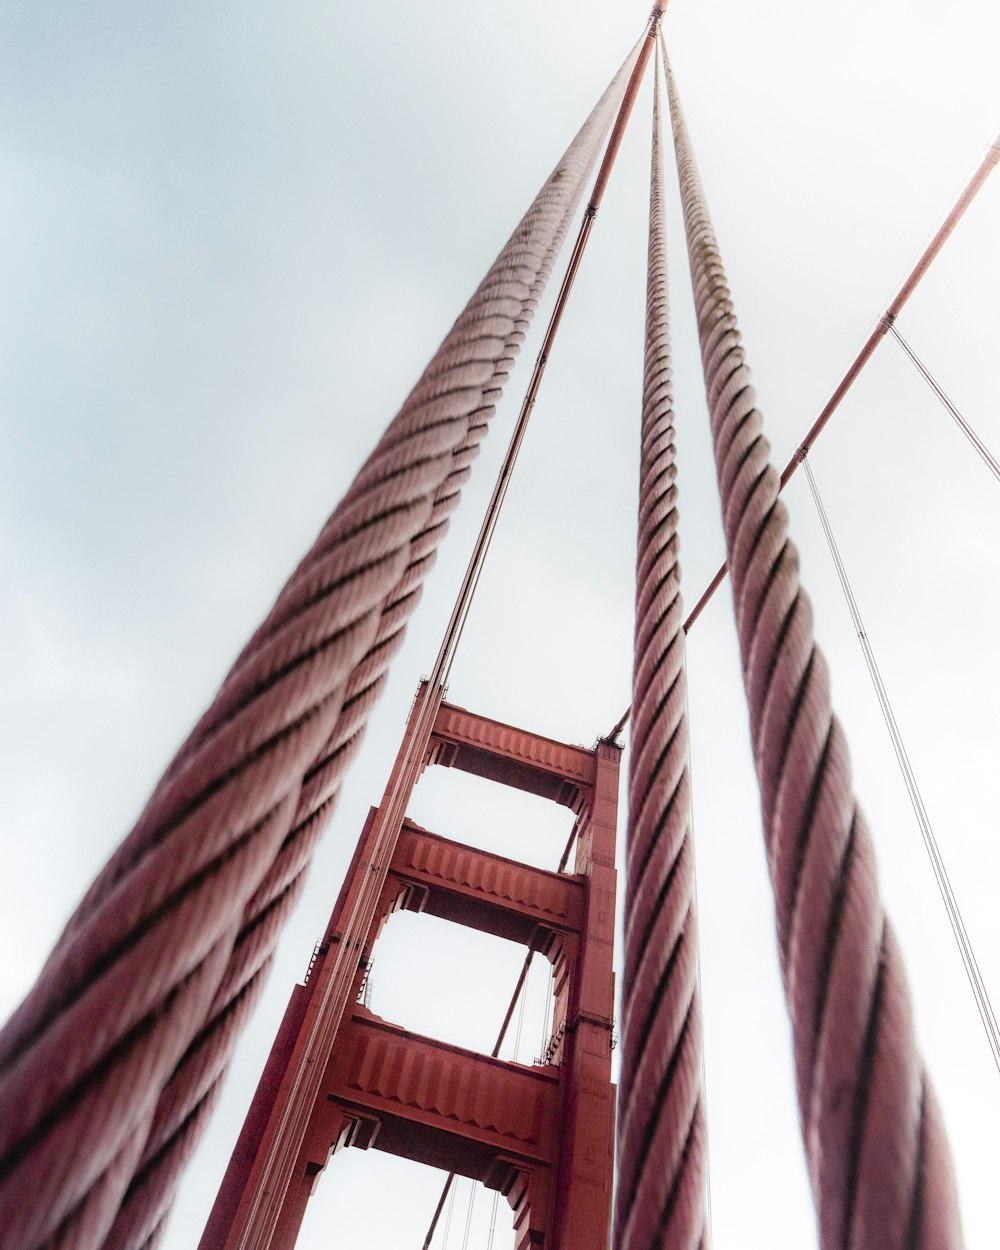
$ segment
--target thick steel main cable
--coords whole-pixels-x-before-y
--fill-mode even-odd
[[[383,689],[389,663],[403,640],[407,615],[419,598],[422,579],[434,560],[436,543],[444,533],[485,432],[496,400],[559,250],[638,49],[638,44],[613,80],[559,167],[573,180],[573,190],[531,289],[524,314],[515,322],[483,398],[486,402],[471,415],[468,435],[454,453],[451,470],[435,494],[432,514],[412,545],[410,563],[383,612],[377,637],[351,678],[339,722],[319,758],[307,771],[293,824],[276,863],[248,905],[241,933],[226,977],[227,993],[220,996],[202,1032],[227,1039],[227,1050],[216,1047],[214,1066],[224,1071],[237,1035],[219,1028],[244,979],[272,947],[281,926],[274,913],[286,914],[301,890],[309,857],[330,813],[343,772],[359,746],[366,717]],[[205,1080],[200,1072],[188,1077],[185,1060],[171,1081],[171,1104],[183,1111],[200,1093]],[[119,1237],[132,1218],[127,1201],[108,1243],[116,1247],[142,1245],[136,1233]],[[151,1133],[145,1156],[170,1179],[169,1155]],[[157,1205],[147,1201],[152,1184],[145,1176],[142,1218],[148,1226],[155,1205],[168,1207],[170,1194],[165,1186]],[[189,1088],[185,1099],[175,1091],[178,1085]],[[178,1122],[176,1114],[166,1127]]]
[[[360,946],[368,929],[412,789],[423,766],[430,735],[456,649],[534,403],[551,341],[582,252],[580,233],[546,334],[546,343],[536,365],[494,490],[428,683],[416,707],[405,760],[394,785],[380,811],[369,868],[333,960],[325,985],[316,987],[317,1010],[300,1070],[294,1076],[291,1095],[283,1108],[278,1130],[254,1187],[254,1196],[241,1244],[250,1247],[266,1246],[270,1237],[315,1097],[314,1089],[343,1012],[357,959],[365,957]],[[605,97],[612,106],[617,103],[624,74],[633,71],[638,48],[629,56]]]
[[[645,37],[622,69],[631,70],[604,155],[501,470],[423,698],[418,701],[405,757],[392,791],[380,809],[369,868],[329,970],[313,995],[306,1047],[280,1111],[269,1149],[251,1174],[252,1197],[239,1244],[247,1250],[261,1250],[268,1245],[317,1093],[324,1064],[344,1010],[361,944],[371,922],[409,797],[423,764],[436,713],[478,581],[563,312],[587,244],[655,38],[660,10],[655,8]]]
[[[495,1043],[490,1056],[497,1059],[504,1042],[515,1010],[521,997],[534,955],[534,949],[529,949],[526,954]],[[456,1173],[449,1173],[444,1185],[420,1250],[429,1250],[433,1238],[448,1196],[452,1189]],[[560,874],[565,870],[571,849],[577,835],[577,826],[575,821],[556,870]],[[542,1054],[546,1047],[543,1041]]]
[[[654,97],[639,503],[633,701],[633,745],[629,773],[629,812],[626,849],[625,962],[623,973],[622,1067],[619,1088],[618,1170],[614,1243],[616,1250],[700,1250],[706,1239],[705,1167],[706,1153],[702,1071],[702,1031],[699,995],[686,705],[685,646],[681,600],[667,261],[663,214],[663,166],[659,72]]]
[[[896,940],[880,904],[871,838],[852,792],[846,740],[831,708],[827,665],[813,638],[811,605],[800,584],[797,552],[788,535],[788,521],[752,389],[729,290],[675,87],[668,70],[673,125],[693,287],[757,773],[760,785],[768,863],[775,896],[780,959],[793,1034],[797,1087],[804,1142],[824,1250],[958,1250],[962,1242],[949,1153],[935,1096],[916,1050],[909,997]]]
[[[237,1001],[265,962],[331,801],[440,538],[483,424],[538,297],[540,286],[617,102],[612,92],[571,145],[336,510],[158,785],[139,820],[78,907],[35,986],[0,1036],[0,1201],[6,1214],[0,1240],[5,1250],[33,1250],[56,1234],[83,1250],[100,1245],[138,1168],[172,1172],[169,1141],[190,1140],[192,1123],[226,1063]],[[153,1231],[147,1211],[137,1213],[114,1244],[135,1245]],[[146,1174],[139,1185],[146,1208],[162,1206],[164,1187]],[[167,1116],[160,1105],[161,1095],[180,1110]]]

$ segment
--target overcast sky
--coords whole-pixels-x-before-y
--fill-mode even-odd
[[[423,1],[416,5],[31,3],[0,4],[0,171],[4,209],[0,354],[0,650],[3,876],[0,1008],[15,1006],[91,876],[127,829],[159,774],[635,38],[648,8],[609,0]],[[878,0],[827,6],[674,0],[664,25],[775,454],[784,463],[1000,125],[995,5]],[[478,711],[588,746],[629,703],[650,102],[647,83],[599,218],[453,674],[451,698]],[[998,555],[1000,491],[895,344],[886,341],[811,458],[989,987],[1000,996]],[[689,652],[715,1244],[722,1250],[785,1250],[815,1242],[792,1089],[790,1051],[727,585],[690,636]],[[803,480],[787,496],[881,868],[884,894],[911,974],[920,1039],[951,1133],[970,1248],[996,1245],[996,1141],[1000,1087]],[[303,974],[368,806],[379,799],[418,676],[428,670],[535,351],[529,341],[311,876],[205,1142],[187,1176],[165,1245],[178,1250],[196,1242],[292,983]],[[900,328],[994,452],[1000,445],[997,380],[1000,175],[995,175],[900,320]],[[393,919],[377,952],[372,1007],[388,1020],[487,1050],[521,961],[520,949],[410,916]],[[415,1164],[348,1150],[333,1160],[306,1217],[302,1246],[419,1247],[441,1178]],[[724,554],[675,192],[670,217],[685,598],[692,604]],[[568,828],[568,813],[442,770],[419,786],[411,814],[436,831],[554,866]],[[519,1056],[528,1062],[541,1050],[545,979],[536,977]],[[492,1197],[479,1192],[468,1245],[486,1247]],[[462,1246],[468,1192],[460,1188],[448,1246]],[[511,1246],[508,1209],[500,1207],[495,1247]]]

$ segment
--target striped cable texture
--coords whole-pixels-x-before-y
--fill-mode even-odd
[[[221,1079],[239,1032],[222,1028],[226,1014],[240,1005],[243,985],[272,950],[283,923],[305,881],[305,871],[332,810],[343,775],[360,746],[369,713],[376,704],[387,679],[390,662],[402,644],[408,617],[419,601],[424,577],[433,565],[438,543],[443,538],[501,392],[566,234],[627,79],[634,57],[630,55],[576,138],[576,153],[569,150],[547,185],[572,177],[572,197],[564,203],[560,224],[548,244],[542,264],[531,285],[529,297],[509,334],[479,407],[470,414],[468,433],[453,453],[449,472],[435,492],[431,514],[412,544],[408,566],[387,600],[373,644],[351,675],[338,723],[316,761],[306,770],[293,824],[271,869],[247,907],[223,986],[191,1051],[200,1057],[193,1077],[186,1076],[187,1058],[183,1058],[168,1087],[174,1115],[163,1123],[164,1130],[183,1131],[188,1118],[178,1119],[177,1108],[191,1116],[193,1101],[203,1095],[204,1035],[220,1039],[209,1050]],[[146,1146],[142,1170],[131,1187],[142,1205],[144,1227],[148,1227],[155,1213],[169,1204],[175,1179],[165,1137],[153,1131]],[[107,1250],[124,1250],[145,1245],[131,1230],[135,1221],[130,1194],[108,1239]],[[148,1172],[161,1171],[165,1182],[158,1189]],[[177,1091],[190,1086],[190,1094],[182,1099]],[[532,208],[538,209],[544,190]]]
[[[663,216],[663,160],[658,69],[655,79],[639,505],[632,747],[630,766],[623,1013],[615,1232],[615,1250],[697,1250],[706,1244],[704,1105],[702,1087],[702,1056],[686,708],[685,644],[678,558],[678,523],[667,264]]]
[[[729,291],[673,79],[667,74],[691,271],[756,768],[759,779],[767,856],[775,897],[780,959],[791,1023],[802,1130],[823,1250],[958,1250],[962,1243],[950,1156],[937,1103],[915,1045],[909,996],[898,946],[880,903],[871,837],[853,794],[846,738],[832,711],[827,663],[814,642],[811,605],[800,584],[798,552],[788,536],[788,519],[752,388]]]
[[[85,1250],[104,1244],[137,1247],[156,1235],[174,1188],[177,1154],[189,1152],[263,968],[373,704],[504,381],[627,79],[631,55],[529,209],[397,415],[162,778],[135,826],[85,895],[31,991],[0,1036],[0,1247],[27,1250],[46,1245]]]

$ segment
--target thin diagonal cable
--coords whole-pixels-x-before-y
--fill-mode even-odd
[[[767,857],[775,897],[780,961],[791,1022],[802,1130],[823,1250],[959,1250],[962,1240],[948,1147],[934,1094],[916,1049],[909,997],[898,946],[879,899],[871,836],[852,792],[846,740],[831,707],[827,666],[813,638],[811,605],[799,582],[798,559],[751,384],[728,286],[673,79],[667,71],[692,280],[755,762],[760,787]]]
[[[474,427],[498,391],[498,370],[531,313],[553,244],[582,185],[617,100],[603,99],[599,118],[578,135],[494,264],[405,403],[153,793],[139,821],[83,899],[33,989],[0,1036],[0,1202],[8,1213],[2,1235],[4,1250],[33,1250],[58,1230],[63,1238],[77,1230],[79,1250],[99,1246],[149,1145],[159,1097],[203,1026],[211,1026],[212,1005],[225,978],[237,994],[267,951],[258,949],[235,976],[229,962],[238,938],[251,923],[298,877],[318,830],[310,825],[302,848],[282,857],[304,796],[303,781],[334,739],[359,676],[371,677],[371,658],[390,608],[394,628],[409,615],[444,526],[428,529]],[[360,735],[370,703],[349,711]],[[348,745],[338,754],[337,767],[353,753]],[[395,595],[408,576],[405,600]]]
[[[957,899],[896,718],[838,545],[810,463],[807,458],[802,464],[838,577],[892,743],[921,834],[976,1003],[995,1063],[1000,1071],[1000,1028]]]
[[[476,1195],[476,1184],[475,1180],[470,1180],[470,1193],[464,1235],[462,1245],[462,1250],[468,1250],[471,1227]]]
[[[447,1250],[448,1240],[449,1242],[454,1207],[456,1190],[452,1187],[443,1237],[443,1250]]]
[[[666,251],[663,216],[663,154],[658,71],[654,94],[638,531],[632,750],[629,775],[629,813],[626,850],[625,949],[615,1231],[615,1250],[696,1250],[705,1244],[705,1137],[697,937],[694,901],[694,856],[691,838],[683,619],[678,558],[676,466]]]
[[[889,330],[924,379],[996,479],[1000,483],[1000,463],[937,382],[910,345],[900,333],[894,322],[889,322]]]
[[[487,1243],[486,1250],[493,1250],[494,1243],[499,1200],[500,1195],[499,1191],[495,1191],[493,1200],[490,1224]]]

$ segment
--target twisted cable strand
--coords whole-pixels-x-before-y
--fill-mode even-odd
[[[871,837],[852,793],[847,743],[831,708],[827,665],[813,638],[811,606],[799,582],[798,559],[754,396],[728,287],[674,83],[667,71],[686,231],[756,766],[759,779],[768,861],[775,895],[780,958],[792,1027],[802,1129],[824,1250],[957,1250],[962,1242],[949,1155],[938,1108],[915,1046],[909,997],[899,952],[879,899]]]
[[[243,927],[226,974],[229,996],[217,995],[216,1009],[204,1025],[201,1033],[215,1037],[230,1037],[218,1027],[261,957],[268,957],[282,926],[269,923],[266,942],[259,934],[261,912],[273,912],[290,889],[290,882],[299,883],[332,809],[343,773],[361,745],[364,725],[385,684],[389,662],[402,644],[407,619],[420,596],[421,584],[435,557],[437,544],[443,536],[488,426],[488,421],[524,332],[517,326],[507,337],[508,354],[501,356],[484,398],[492,401],[472,414],[468,436],[453,454],[452,469],[435,494],[434,505],[426,526],[412,543],[411,560],[382,613],[378,631],[369,651],[355,668],[348,685],[341,714],[328,742],[305,775],[294,820],[272,867],[245,909]],[[606,131],[630,59],[613,82],[581,132],[579,156],[573,167],[575,190],[558,229],[548,247],[543,265],[531,288],[532,307],[545,285]],[[179,1099],[186,1080],[181,1069],[171,1078],[172,1098]],[[201,1093],[194,1079],[182,1101],[188,1111]],[[164,1179],[173,1181],[177,1174],[164,1168]],[[155,1138],[147,1147],[147,1153],[161,1145]],[[220,1062],[228,1065],[231,1044]],[[256,934],[252,948],[245,940],[249,934]],[[255,960],[247,961],[247,951],[253,951]]]
[[[623,991],[623,1051],[619,1101],[619,1165],[615,1225],[616,1250],[696,1250],[705,1244],[705,1137],[701,1066],[701,1015],[698,994],[684,653],[677,528],[678,524],[667,266],[663,216],[663,164],[658,65],[654,98],[638,536],[632,754],[630,763]]]
[[[385,683],[389,663],[404,639],[406,620],[420,596],[422,579],[433,563],[437,545],[444,533],[487,429],[488,421],[530,318],[528,314],[517,323],[507,339],[507,354],[501,356],[484,399],[491,401],[472,414],[468,436],[453,454],[453,468],[435,494],[434,506],[426,526],[413,542],[410,562],[384,610],[374,643],[351,676],[339,722],[319,758],[306,772],[293,825],[272,868],[247,907],[242,931],[226,974],[234,1000],[257,965],[240,953],[240,943],[259,929],[261,911],[270,912],[283,901],[291,879],[297,887],[335,801],[340,780],[361,743],[364,724]],[[630,55],[579,134],[576,159],[566,162],[573,172],[574,190],[531,289],[528,313],[535,307],[562,244],[634,60]],[[205,1024],[203,1033],[221,1037],[220,1020],[230,1008],[227,998],[218,995],[216,1011]],[[269,946],[258,934],[247,948],[258,958],[270,952],[281,926],[268,924]],[[201,1094],[194,1081],[184,1104],[190,1106]],[[183,1088],[183,1073],[175,1073],[170,1086]],[[172,1180],[175,1173],[164,1171],[164,1176]],[[219,1061],[228,1064],[229,1052]],[[181,1097],[173,1088],[173,1099]]]
[[[235,997],[267,951],[259,948],[244,968],[229,966],[235,941],[298,875],[321,823],[313,819],[335,790],[373,702],[353,678],[379,684],[378,667],[399,645],[387,645],[412,609],[475,446],[531,313],[615,103],[612,91],[572,143],[356,479],[160,781],[139,820],[75,911],[36,985],[0,1036],[0,1203],[9,1214],[0,1235],[4,1250],[33,1250],[52,1236],[83,1249],[101,1244],[132,1174],[119,1161],[128,1142],[141,1155],[163,1143],[146,1140],[159,1095],[203,1026],[214,1028],[212,1005],[223,977]],[[324,756],[336,762],[302,809],[302,779]],[[86,1207],[86,1228],[65,1223]],[[339,733],[348,695],[353,701]],[[393,632],[380,638],[384,618]]]

